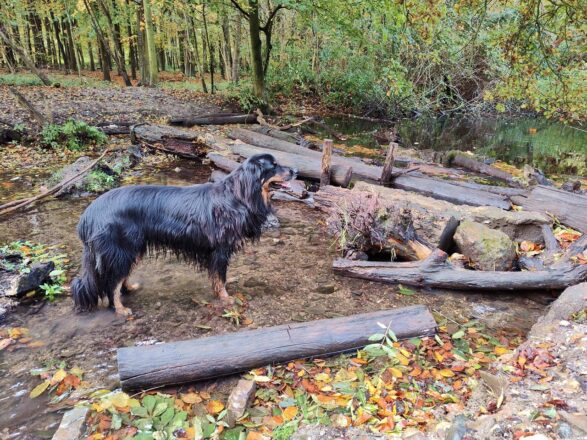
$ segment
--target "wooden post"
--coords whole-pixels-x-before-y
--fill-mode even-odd
[[[390,310],[383,310],[351,316],[300,323],[295,323],[252,330],[248,330],[191,340],[148,346],[124,347],[117,351],[119,375],[123,389],[150,388],[165,385],[191,382],[229,375],[274,363],[279,363],[314,356],[326,356],[358,349],[368,344],[370,335],[381,332],[380,324],[389,325],[399,339],[435,334],[437,324],[426,306],[417,305]]]
[[[382,185],[389,184],[391,182],[393,170],[393,166],[395,161],[394,156],[395,149],[397,145],[392,139],[389,145],[381,176],[380,180]]]
[[[332,151],[333,141],[330,139],[325,139],[323,145],[321,168],[320,186],[321,188],[330,184],[330,169],[331,165]]]

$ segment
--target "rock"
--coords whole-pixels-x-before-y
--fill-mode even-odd
[[[516,257],[516,253],[514,244],[506,234],[500,231],[492,229],[482,224],[466,220],[460,223],[454,237],[461,253],[467,256],[476,266],[479,270],[498,271],[506,271],[511,270]]]
[[[329,427],[322,425],[301,426],[298,431],[291,436],[290,440],[354,440],[375,440],[387,438],[384,434],[376,434],[354,427],[345,429]]]
[[[44,263],[36,263],[31,266],[29,273],[21,275],[18,286],[15,296],[20,297],[26,293],[38,289],[40,285],[49,279],[49,275],[55,268],[55,264],[51,261]]]
[[[31,266],[29,273],[21,273],[13,271],[0,270],[0,297],[14,297],[19,298],[30,291],[36,290],[49,278],[49,274],[56,268],[52,261],[45,263],[36,263]]]
[[[528,211],[506,211],[495,207],[483,206],[470,209],[470,220],[481,223],[490,228],[500,230],[509,236],[512,241],[530,241],[536,243],[544,243],[543,234],[541,229],[543,225],[551,225],[552,221],[547,217],[540,213]]]
[[[543,434],[535,434],[533,435],[524,437],[524,440],[550,440],[550,438]]]
[[[4,297],[0,297],[0,322],[16,307],[17,303],[12,299]]]
[[[581,189],[581,181],[577,180],[569,180],[562,185],[560,189],[571,192],[579,192]]]
[[[224,420],[229,426],[231,428],[235,426],[237,420],[243,416],[247,407],[253,399],[256,389],[256,385],[254,381],[245,380],[241,379],[233,389],[228,397],[227,406],[227,412]]]
[[[561,439],[570,439],[574,437],[573,431],[569,424],[568,424],[564,422],[560,422],[558,426],[557,431],[558,434]]]
[[[86,418],[90,408],[84,407],[77,407],[65,413],[59,426],[51,440],[75,440],[83,438]]]
[[[321,294],[331,294],[335,292],[335,285],[333,284],[327,284],[325,285],[321,285],[316,288],[316,291]]]

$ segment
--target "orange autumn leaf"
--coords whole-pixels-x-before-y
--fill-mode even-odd
[[[296,416],[298,412],[298,408],[295,406],[290,406],[285,409],[282,414],[284,419],[287,421],[289,421],[291,420]]]
[[[258,432],[254,432],[254,431],[252,432],[248,432],[246,439],[247,440],[264,440],[265,437],[260,433]]]
[[[356,419],[353,423],[354,426],[360,426],[372,418],[372,414],[367,411],[362,411],[361,413]]]
[[[393,377],[400,378],[403,376],[403,373],[398,369],[394,367],[392,367],[389,369],[393,376]]]
[[[499,356],[509,353],[510,349],[509,351],[506,347],[499,346],[496,346],[494,349],[494,353]]]
[[[464,383],[460,380],[456,380],[453,384],[453,388],[456,390],[460,390],[462,388],[463,384]]]
[[[224,409],[224,404],[221,402],[217,400],[211,400],[207,403],[206,408],[207,412],[212,415],[218,414],[220,412]]]

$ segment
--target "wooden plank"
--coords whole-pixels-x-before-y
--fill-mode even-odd
[[[587,196],[569,192],[550,187],[542,186],[537,186],[526,196],[512,196],[513,203],[522,206],[525,210],[532,211],[537,211],[546,214],[554,215],[560,222],[583,233],[587,233]]]
[[[233,374],[274,363],[279,363],[301,358],[330,355],[362,348],[369,343],[368,339],[370,335],[381,332],[378,322],[389,326],[400,339],[434,334],[436,327],[436,322],[426,306],[418,305],[391,310],[385,310],[345,317],[289,324],[197,339],[156,345],[120,348],[117,353],[119,374],[123,389],[141,389],[203,380]]]

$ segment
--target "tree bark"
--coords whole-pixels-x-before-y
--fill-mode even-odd
[[[234,39],[234,43],[232,46],[232,68],[231,79],[234,84],[238,84],[239,80],[240,70],[240,49],[242,30],[242,19],[241,14],[237,14],[235,18],[236,19]]]
[[[174,118],[169,121],[170,125],[190,127],[197,125],[212,125],[235,124],[253,124],[257,122],[257,116],[253,114],[226,114],[220,113],[218,114],[199,115],[192,118]]]
[[[332,150],[333,142],[329,139],[325,139],[323,144],[321,166],[320,189],[330,184],[330,174],[332,158]]]
[[[448,256],[445,252],[437,249],[425,260],[421,262],[387,263],[338,259],[333,262],[334,272],[340,275],[393,284],[398,283],[421,287],[462,290],[500,291],[527,290],[561,290],[571,285],[577,284],[587,279],[587,265],[577,265],[567,264],[563,266],[542,271],[528,272],[475,271],[456,268],[446,261]]]
[[[251,56],[253,75],[253,90],[256,97],[262,100],[265,100],[265,84],[262,54],[262,45],[260,35],[259,7],[258,0],[248,0],[249,8],[248,14],[249,24],[249,33],[251,49]]]
[[[386,310],[303,323],[296,323],[178,342],[148,346],[120,348],[117,353],[119,374],[123,389],[142,389],[174,384],[192,382],[232,374],[273,363],[279,363],[312,356],[326,356],[358,349],[370,343],[368,338],[375,333],[381,333],[380,323],[390,328],[399,339],[434,335],[437,325],[433,317],[426,307],[418,305],[391,310]]]
[[[304,156],[276,151],[269,151],[265,149],[244,144],[236,144],[231,147],[233,152],[247,158],[257,154],[271,154],[280,165],[298,169],[298,175],[307,178],[320,181],[321,175],[321,159],[312,159]],[[352,168],[348,166],[339,164],[333,164],[331,168],[331,181],[345,188],[350,182],[352,174]]]
[[[15,44],[8,36],[2,24],[0,22],[0,37],[5,43],[11,47],[14,52],[18,54],[18,55],[28,68],[37,76],[38,76],[45,85],[50,86],[53,84],[47,75],[46,75],[36,67],[34,63],[25,51]]]
[[[451,166],[457,166],[463,168],[499,179],[513,185],[519,186],[511,174],[490,165],[485,164],[472,157],[462,154],[456,154],[450,161]]]
[[[157,52],[155,45],[155,38],[152,18],[151,5],[150,0],[143,0],[143,4],[145,23],[145,29],[146,39],[145,37],[148,71],[148,78],[142,78],[143,85],[153,86],[157,84],[158,80]]]

